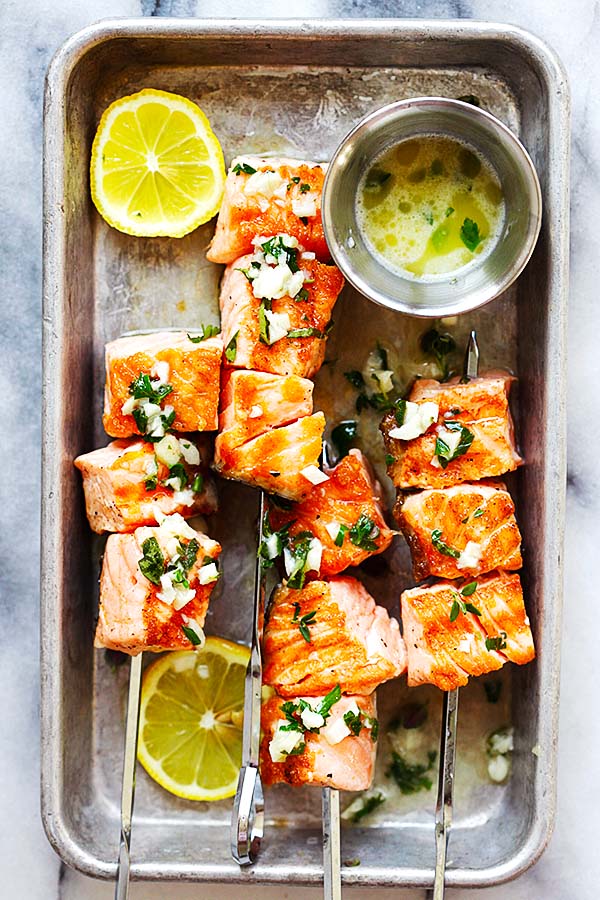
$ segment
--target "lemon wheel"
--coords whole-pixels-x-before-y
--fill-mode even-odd
[[[170,793],[191,800],[212,801],[232,797],[235,793],[241,761],[244,689],[244,680],[249,654],[248,648],[216,637],[209,637],[201,651],[176,651],[161,656],[146,669],[142,683],[138,759],[150,776]]]
[[[92,198],[100,214],[112,226],[130,235],[182,237],[216,215],[222,198],[225,178],[225,169],[222,150],[206,116],[197,105],[185,97],[155,89],[147,89],[114,101],[103,114],[93,143],[90,172]]]

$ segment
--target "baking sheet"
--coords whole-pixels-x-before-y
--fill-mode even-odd
[[[75,36],[56,56],[49,73],[46,103],[45,203],[45,391],[42,607],[42,785],[44,822],[51,841],[66,862],[94,875],[110,878],[116,870],[126,668],[112,670],[103,654],[92,650],[99,558],[104,541],[89,534],[73,456],[106,442],[100,421],[104,343],[127,330],[161,326],[192,327],[201,321],[218,321],[218,269],[203,257],[214,226],[208,224],[182,240],[132,238],[108,228],[91,207],[87,174],[91,142],[100,113],[115,98],[149,86],[180,92],[198,102],[210,118],[229,160],[235,153],[271,150],[323,160],[360,116],[387,102],[416,95],[474,96],[521,135],[539,170],[546,210],[541,238],[527,271],[502,298],[450,326],[459,341],[476,326],[485,368],[501,364],[519,372],[518,431],[528,464],[514,480],[524,541],[527,602],[539,656],[534,664],[504,675],[506,709],[517,729],[512,779],[504,786],[491,785],[474,762],[472,748],[492,726],[481,722],[483,691],[477,680],[461,693],[456,809],[450,849],[449,884],[489,885],[513,876],[537,858],[549,836],[553,818],[564,483],[564,330],[566,267],[568,96],[562,70],[548,49],[519,29],[474,23],[392,21],[230,22],[122,20],[100,24]],[[258,865],[242,872],[229,858],[230,802],[192,805],[167,794],[139,771],[132,853],[133,877],[189,879],[314,882],[321,879],[320,792],[278,786],[267,793],[267,836]],[[360,858],[361,866],[343,869],[344,882],[389,885],[432,884],[435,789],[387,804],[363,827],[344,828],[342,859]],[[384,337],[400,370],[411,371],[422,322],[377,308],[347,288],[336,307],[327,360],[317,379],[315,401],[332,423],[351,412],[354,395],[339,373],[363,365],[376,340]],[[222,513],[208,522],[210,534],[224,543],[224,574],[207,619],[207,632],[248,640],[257,497],[249,488],[221,482]],[[407,549],[399,539],[380,571],[363,578],[376,599],[397,614],[399,592],[411,582]],[[380,707],[393,713],[407,689],[396,681],[378,691]],[[436,692],[432,691],[429,716],[437,733]],[[379,767],[389,751],[383,739]]]

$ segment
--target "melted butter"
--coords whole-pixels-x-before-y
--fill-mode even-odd
[[[489,251],[498,235],[504,220],[504,203],[500,184],[491,166],[471,149],[451,138],[429,136],[402,142],[385,152],[367,172],[360,186],[357,211],[358,224],[374,254],[380,256],[388,267],[401,270],[419,278],[456,271]]]

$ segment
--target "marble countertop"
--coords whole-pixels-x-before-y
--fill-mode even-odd
[[[92,4],[87,0],[4,0],[0,7],[0,84],[0,185],[1,238],[0,255],[2,370],[0,376],[1,396],[8,399],[2,414],[2,455],[9,468],[2,480],[0,600],[0,682],[3,692],[0,738],[0,870],[4,896],[26,900],[109,900],[114,888],[64,869],[46,842],[39,817],[38,656],[38,551],[41,305],[41,161],[43,77],[52,54],[68,35],[103,16],[269,16],[281,11],[258,0],[112,0]],[[600,720],[595,677],[598,667],[594,557],[597,553],[597,524],[600,513],[600,481],[595,453],[600,435],[594,377],[600,377],[600,359],[594,335],[600,321],[595,305],[600,271],[596,212],[600,213],[599,145],[600,131],[600,59],[597,48],[600,37],[600,6],[596,0],[574,0],[570,5],[551,0],[471,2],[367,0],[297,0],[295,16],[362,16],[459,17],[511,22],[533,30],[559,52],[570,76],[573,106],[572,209],[572,284],[569,315],[569,459],[565,601],[557,826],[549,848],[535,868],[510,885],[484,891],[448,891],[451,898],[592,900],[598,896],[600,861],[596,810],[600,807]],[[234,898],[239,889],[194,885],[143,885],[133,886],[133,899]],[[243,891],[248,900],[299,900],[322,896],[319,890],[259,887]],[[423,892],[347,890],[348,896],[417,899]],[[31,526],[23,533],[19,526],[25,520]]]

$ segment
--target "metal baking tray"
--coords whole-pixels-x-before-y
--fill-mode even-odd
[[[102,22],[73,36],[58,52],[48,72],[45,113],[44,206],[44,387],[42,565],[42,815],[50,842],[67,864],[99,878],[115,876],[119,828],[119,793],[123,740],[123,706],[127,666],[114,672],[92,644],[101,540],[92,536],[86,524],[80,480],[71,459],[107,441],[100,427],[104,343],[126,330],[216,321],[219,268],[204,261],[211,224],[182,240],[131,238],[107,227],[92,208],[87,174],[91,143],[101,111],[115,98],[148,86],[184,93],[201,104],[223,143],[226,155],[268,149],[324,160],[358,117],[389,101],[419,95],[473,95],[520,134],[537,166],[545,200],[541,238],[526,272],[503,297],[452,326],[459,339],[476,326],[486,365],[512,366],[520,375],[517,415],[521,446],[527,461],[515,478],[525,550],[524,585],[538,653],[534,664],[513,669],[505,699],[517,732],[512,777],[502,788],[477,779],[469,768],[469,715],[481,683],[462,690],[456,808],[450,848],[449,885],[483,886],[511,879],[534,862],[549,839],[554,819],[565,474],[565,327],[567,271],[569,100],[565,74],[553,53],[535,37],[514,27],[473,22],[390,20],[245,21],[133,19]],[[243,872],[229,859],[229,802],[192,805],[168,795],[139,772],[131,867],[135,878],[211,881],[316,883],[322,878],[319,792],[277,786],[267,794],[267,837],[259,863]],[[344,884],[427,886],[433,882],[433,791],[413,796],[364,826],[343,829],[343,858],[360,857],[360,866],[343,869]],[[240,640],[248,639],[256,496],[249,488],[226,483],[221,490],[222,513],[208,524],[211,534],[225,543],[224,580],[207,621],[207,631]],[[424,323],[377,308],[347,288],[338,307],[328,356],[344,360],[369,349],[380,334],[395,342],[399,353],[414,345]],[[397,612],[399,592],[410,583],[407,551],[398,540],[384,576],[368,575],[365,581],[378,600]],[[316,398],[331,422],[349,409],[350,394],[330,389],[334,368],[326,365],[318,377]],[[397,681],[379,692],[381,709],[393,706],[404,688]]]

